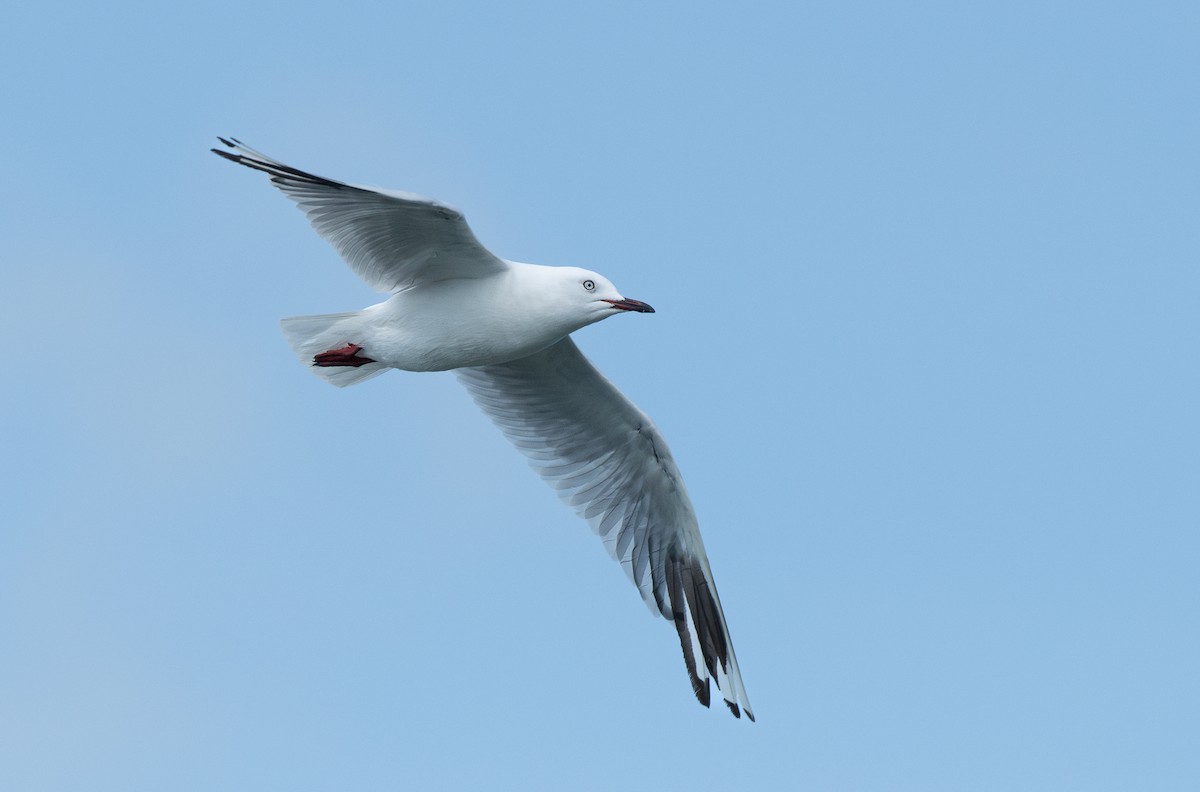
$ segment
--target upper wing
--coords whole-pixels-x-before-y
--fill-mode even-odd
[[[733,714],[740,717],[739,706],[753,719],[694,513],[679,473],[662,437],[648,417],[601,375],[568,337],[541,352],[509,363],[457,370],[458,376],[474,399],[565,501],[599,533],[611,555],[622,564],[649,606],[676,625],[694,691],[703,705],[709,705],[709,677],[713,677]]]
[[[213,152],[234,162],[268,173],[272,182],[302,209],[319,235],[331,243],[355,272],[376,290],[388,292],[406,289],[424,281],[485,276],[508,266],[480,244],[458,210],[419,195],[361,187],[319,177],[288,166],[247,147],[235,139],[218,138],[235,153],[212,148]]]

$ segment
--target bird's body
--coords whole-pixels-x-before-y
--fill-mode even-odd
[[[331,315],[327,329],[314,331],[313,323],[320,317],[301,317],[284,321],[285,330],[298,355],[306,361],[344,340],[352,339],[362,350],[361,355],[379,364],[371,373],[393,368],[415,372],[448,370],[507,362],[540,351],[578,329],[619,311],[605,304],[585,313],[572,311],[574,304],[553,298],[559,295],[558,284],[565,279],[561,292],[579,289],[582,281],[599,277],[582,269],[506,262],[508,267],[480,278],[457,278],[421,283],[396,293],[383,302],[358,312]]]
[[[366,282],[391,297],[362,311],[285,319],[282,328],[295,353],[326,381],[344,387],[393,368],[414,372],[453,370],[475,400],[569,506],[588,522],[627,573],[652,611],[675,623],[694,693],[708,706],[710,678],[715,681],[732,713],[753,719],[692,507],[676,465],[656,426],[589,363],[570,338],[571,332],[608,317],[627,312],[653,313],[647,304],[623,297],[608,279],[589,270],[517,263],[498,258],[477,242],[459,211],[417,195],[353,186],[294,169],[234,141],[221,139],[234,153],[212,149],[223,157],[268,174],[272,182],[297,203],[316,229]]]

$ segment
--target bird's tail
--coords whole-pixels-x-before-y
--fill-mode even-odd
[[[332,314],[292,317],[281,320],[281,328],[286,339],[294,352],[315,374],[335,386],[343,387],[364,381],[385,371],[389,366],[372,360],[360,349],[363,338],[363,311]],[[364,364],[358,360],[368,360]]]

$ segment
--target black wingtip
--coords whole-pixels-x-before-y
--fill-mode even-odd
[[[741,712],[737,704],[726,700],[725,702],[728,707],[735,718],[741,719]]]
[[[752,712],[749,708],[744,708],[744,712],[750,722],[756,722],[755,717]]]
[[[225,138],[218,136],[218,140],[236,150],[231,152],[213,148],[209,150],[228,160],[268,174],[276,184],[281,185],[287,182],[298,182],[341,190],[352,190],[363,191],[363,189],[325,178],[282,164],[248,148],[235,138]]]

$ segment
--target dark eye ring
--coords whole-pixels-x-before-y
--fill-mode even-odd
[[[587,279],[582,282],[583,287],[589,292],[595,291],[595,283],[592,279]]]

